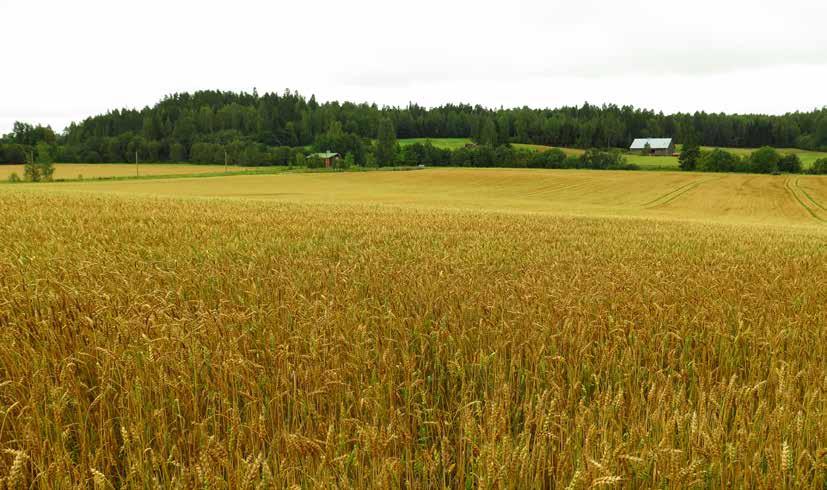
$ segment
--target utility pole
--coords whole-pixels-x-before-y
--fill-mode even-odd
[[[136,177],[139,177],[139,170],[138,155],[138,151],[135,151],[135,155],[136,173]]]
[[[225,162],[224,168],[226,174],[228,170],[228,155],[226,150],[224,150],[225,161],[224,164]]]

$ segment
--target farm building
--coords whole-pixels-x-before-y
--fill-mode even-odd
[[[647,150],[649,155],[671,155],[675,153],[676,149],[672,138],[636,138],[630,146],[630,151],[635,152],[643,152]]]
[[[328,151],[328,152],[319,153],[308,155],[307,159],[308,158],[317,158],[321,159],[324,163],[324,168],[330,168],[334,166],[335,161],[342,156],[338,153]]]

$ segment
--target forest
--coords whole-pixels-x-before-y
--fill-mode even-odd
[[[553,109],[513,108],[488,108],[477,105],[450,104],[428,109],[413,103],[405,107],[381,107],[376,104],[344,102],[319,103],[313,95],[309,99],[293,91],[260,94],[255,90],[247,92],[202,91],[170,95],[151,107],[115,110],[74,123],[58,133],[48,126],[18,122],[11,133],[0,137],[0,163],[23,163],[38,143],[46,143],[55,162],[148,162],[228,163],[240,165],[283,165],[296,161],[296,154],[329,150],[351,155],[355,163],[386,165],[403,158],[402,151],[383,151],[376,142],[383,128],[393,138],[470,138],[482,146],[494,148],[513,142],[575,148],[626,148],[634,137],[672,136],[681,144],[718,147],[827,149],[827,108],[781,115],[731,115],[700,112],[669,114],[627,106],[583,104],[579,107],[562,107]]]

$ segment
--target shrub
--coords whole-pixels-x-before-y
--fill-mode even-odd
[[[809,173],[814,174],[827,174],[827,158],[822,158],[815,161],[809,171]]]
[[[543,152],[538,153],[528,162],[528,166],[532,168],[563,168],[565,162],[567,157],[563,151],[557,148],[553,148]]]
[[[773,147],[765,146],[751,153],[749,160],[752,172],[761,173],[772,173],[779,170],[779,163],[781,159],[781,155]]]
[[[679,166],[682,170],[689,171],[694,170],[697,168],[699,160],[701,156],[701,151],[699,145],[684,145],[679,157]]]
[[[802,169],[802,164],[800,158],[795,154],[790,153],[785,155],[779,160],[778,164],[778,168],[781,172],[794,173],[800,173]]]
[[[9,175],[8,180],[11,183],[16,183],[21,182],[21,180],[19,176],[16,172],[13,172]]]
[[[717,148],[708,152],[703,152],[699,160],[699,170],[711,172],[733,172],[737,170],[740,160],[738,156],[726,151]]]
[[[589,149],[580,157],[579,168],[598,169],[615,169],[624,168],[627,164],[625,156],[618,150],[609,150]]]
[[[324,163],[322,159],[317,156],[313,155],[315,156],[310,156],[306,158],[306,164],[308,168],[314,168],[312,169],[320,168],[324,167]]]

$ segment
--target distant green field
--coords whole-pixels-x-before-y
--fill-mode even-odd
[[[525,149],[539,151],[546,151],[556,147],[543,145],[531,144],[518,143],[514,143],[512,146],[519,149]],[[560,147],[562,148],[558,148],[565,153],[570,156],[578,156],[584,153],[586,151],[582,149],[572,148],[564,148]]]
[[[673,156],[644,156],[634,153],[630,153],[626,155],[628,163],[637,165],[643,169],[655,170],[660,169],[675,169],[679,168],[678,158]]]
[[[454,150],[461,148],[468,144],[472,143],[471,139],[467,138],[407,138],[407,139],[398,139],[399,144],[403,147],[418,143],[424,143],[429,140],[435,147],[440,148]]]

